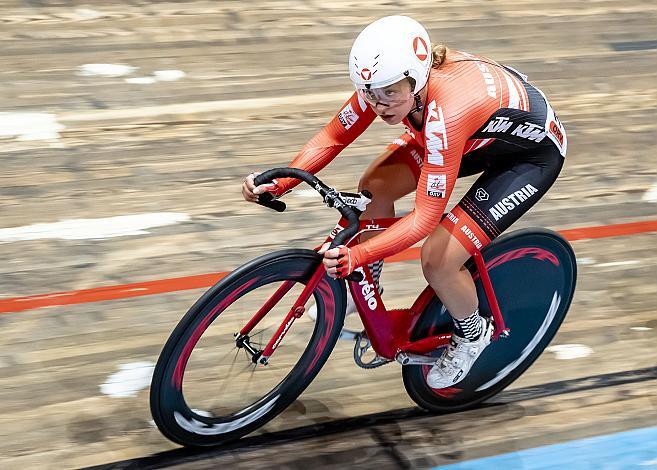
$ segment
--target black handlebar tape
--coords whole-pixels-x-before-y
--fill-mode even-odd
[[[254,178],[254,184],[258,186],[272,182],[275,178],[294,178],[305,182],[316,190],[324,197],[329,193],[330,189],[314,175],[306,171],[300,169],[288,167],[281,167],[268,170],[260,174]],[[358,214],[349,206],[343,203],[336,207],[341,214],[349,223],[348,227],[339,233],[331,243],[330,248],[345,244],[345,242],[358,233],[360,223]],[[270,193],[265,193],[260,196],[261,204],[273,208],[272,203],[278,203],[282,204],[284,209],[285,204],[280,201],[273,200],[269,202],[263,200],[263,196]]]
[[[295,168],[283,167],[281,168],[276,168],[268,170],[255,177],[254,184],[257,186],[264,184],[270,183],[277,178],[295,178],[305,182],[314,187],[318,182],[323,186],[315,176],[308,172]]]
[[[348,220],[349,224],[347,228],[338,233],[332,241],[329,249],[342,245],[345,245],[346,242],[358,233],[359,228],[360,224],[358,217],[351,208],[346,208],[346,210],[340,210],[340,213]]]
[[[276,200],[271,193],[266,192],[260,195],[258,199],[257,204],[270,208],[279,212],[283,212],[286,208],[286,204],[280,200]]]

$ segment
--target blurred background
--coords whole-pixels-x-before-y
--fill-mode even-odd
[[[0,456],[3,468],[69,468],[129,461],[140,466],[174,464],[203,468],[219,465],[355,466],[359,468],[421,468],[657,424],[656,316],[657,231],[657,4],[641,0],[557,1],[547,3],[529,0],[299,1],[3,0],[0,4],[0,326]],[[498,400],[501,406],[441,417],[415,416],[396,364],[365,372],[353,363],[350,343],[339,343],[321,375],[291,409],[262,431],[267,433],[317,424],[316,433],[291,443],[265,437],[222,452],[180,455],[153,425],[148,408],[149,374],[170,331],[204,289],[181,290],[187,281],[169,281],[153,296],[124,285],[229,271],[253,257],[284,247],[314,247],[334,225],[337,216],[303,188],[287,196],[288,212],[279,214],[242,201],[240,185],[247,173],[285,164],[339,109],[352,90],[347,71],[347,54],[358,32],[371,21],[389,14],[408,14],[425,25],[434,42],[489,57],[520,70],[546,94],[568,131],[569,145],[565,168],[555,186],[516,226],[543,226],[558,230],[593,227],[583,239],[573,242],[579,265],[578,291],[565,324],[545,355],[511,388],[525,390],[571,380],[580,386],[557,393]],[[377,122],[320,175],[340,190],[354,190],[364,169],[402,129]],[[387,263],[383,276],[386,306],[408,306],[424,286],[418,261]],[[346,430],[336,433],[329,423],[342,418],[370,417]],[[640,222],[619,234],[603,227]],[[452,205],[473,180],[460,180]],[[412,197],[398,204],[400,214],[412,208]]]

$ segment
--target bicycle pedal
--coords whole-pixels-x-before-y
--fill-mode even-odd
[[[509,328],[505,328],[505,329],[501,331],[497,334],[496,335],[494,331],[491,339],[494,341],[501,339],[505,339],[509,337],[510,335],[510,330]]]
[[[436,362],[437,358],[429,356],[419,355],[420,354],[407,353],[402,351],[397,354],[394,358],[402,365],[432,365]]]

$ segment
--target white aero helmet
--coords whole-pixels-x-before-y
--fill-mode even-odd
[[[425,85],[428,79],[432,61],[430,38],[424,27],[418,22],[411,18],[404,16],[388,16],[373,22],[364,29],[356,39],[352,47],[349,58],[349,67],[350,77],[357,89],[370,88],[374,89],[384,87],[397,82],[405,77],[413,78],[415,82],[414,93],[418,93]]]

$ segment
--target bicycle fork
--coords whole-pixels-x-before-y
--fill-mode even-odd
[[[305,305],[322,278],[325,272],[323,265],[321,263],[309,281],[277,330],[263,350],[258,351],[250,344],[248,335],[252,330],[264,317],[282,298],[291,289],[295,283],[294,281],[285,281],[272,296],[259,310],[251,320],[236,335],[236,344],[238,348],[244,348],[252,357],[252,361],[256,364],[267,365],[269,359],[281,342],[283,338],[290,328],[296,319],[301,317],[305,311]]]

